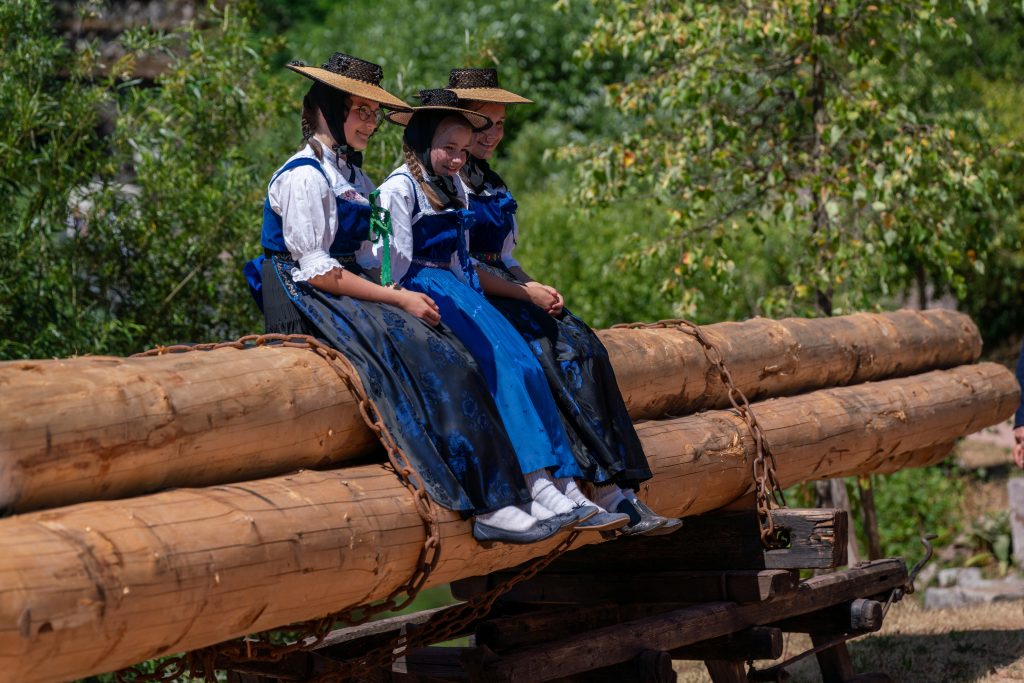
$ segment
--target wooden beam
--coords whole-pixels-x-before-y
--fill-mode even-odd
[[[670,650],[711,638],[725,635],[738,629],[767,623],[817,609],[822,606],[853,599],[862,594],[872,594],[902,585],[907,577],[906,567],[900,560],[881,560],[854,568],[808,579],[800,589],[777,600],[739,605],[732,603],[710,603],[689,607],[624,624],[600,629],[503,656],[485,668],[486,680],[504,683],[547,681],[587,670],[596,663],[610,664],[629,660],[645,650]]]
[[[670,652],[674,660],[730,660],[737,661],[760,660],[771,660],[781,658],[784,647],[783,629],[774,627],[757,626],[738,631],[734,633],[674,649]]]
[[[377,441],[364,425],[350,392],[323,358],[303,349],[262,347],[242,351],[233,348],[146,358],[90,357],[86,358],[0,362],[0,511],[26,511],[90,500],[120,498],[183,486],[202,486],[274,476],[303,468],[330,468],[377,452]],[[980,334],[968,317],[949,310],[856,315],[823,319],[754,320],[705,326],[705,333],[718,344],[737,384],[752,400],[883,379],[974,362],[981,350]],[[724,388],[693,337],[673,329],[630,330],[616,329],[599,332],[609,352],[622,393],[634,420],[729,406]]]
[[[766,568],[815,569],[831,569],[847,564],[848,517],[845,510],[835,509],[779,509],[771,513],[774,524],[785,532],[791,544],[786,548],[768,550],[764,552]]]
[[[622,539],[613,546],[604,545],[588,546],[565,554],[549,566],[549,571],[565,573],[590,570],[599,566],[608,571],[629,571],[639,564],[647,568],[669,570],[694,570],[834,568],[845,564],[845,551],[848,529],[844,511],[819,509],[803,510],[787,509],[774,512],[779,525],[792,530],[791,547],[765,552],[760,539],[760,527],[756,514],[747,512],[715,512],[687,518],[682,529],[666,537],[635,537]]]
[[[859,598],[850,602],[832,606],[818,611],[790,618],[773,624],[786,632],[810,633],[827,633],[832,635],[852,632],[865,633],[879,630],[882,626],[884,615],[882,603],[876,600]]]
[[[86,676],[161,655],[197,648],[258,630],[280,626],[382,598],[410,577],[425,535],[412,499],[386,466],[371,465],[330,472],[305,471],[292,475],[202,489],[182,489],[128,500],[89,503],[0,519],[0,672],[20,683]],[[764,402],[753,406],[778,459],[778,477],[784,486],[871,459],[880,450],[928,450],[1009,417],[1017,407],[1018,389],[1013,375],[1000,365],[987,364]],[[665,514],[690,515],[708,511],[748,493],[753,445],[742,421],[726,410],[673,420],[642,423],[639,431],[655,475],[640,491],[653,508]],[[440,509],[442,555],[428,586],[508,568],[545,553],[558,541],[483,549],[471,539],[469,524],[455,514]],[[585,534],[580,541],[600,541],[598,534]]]
[[[709,601],[733,601],[742,603],[762,601],[795,590],[799,579],[795,573],[787,570],[764,570],[661,572],[566,574],[543,572],[529,580],[518,584],[502,596],[504,600],[512,602],[553,603],[557,604],[574,603],[584,604],[594,601],[607,601],[621,603],[693,603]],[[512,573],[496,572],[487,576],[486,590],[510,578]],[[453,596],[467,599],[469,591],[462,590],[468,586],[457,581],[452,583]],[[475,580],[470,586],[475,593],[480,585]]]

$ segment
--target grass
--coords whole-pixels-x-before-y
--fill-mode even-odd
[[[1011,601],[951,610],[924,610],[911,598],[891,607],[881,631],[850,642],[849,646],[856,673],[884,672],[900,683],[1002,683],[1008,681],[1024,681],[1024,601]],[[789,683],[816,683],[821,680],[814,658],[810,657],[788,668],[792,677]],[[679,683],[704,683],[711,680],[701,662],[678,662]],[[809,636],[788,634],[781,661],[810,648]],[[773,662],[756,662],[757,668],[764,669]]]

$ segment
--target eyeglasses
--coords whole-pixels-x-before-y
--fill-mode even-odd
[[[375,120],[375,125],[380,125],[384,117],[384,111],[380,108],[376,109],[372,109],[364,105],[355,108],[354,110],[362,122],[366,122],[372,119]]]

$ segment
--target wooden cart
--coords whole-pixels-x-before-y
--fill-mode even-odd
[[[687,519],[684,529],[670,536],[621,539],[572,551],[558,558],[542,572],[506,592],[487,614],[474,619],[461,630],[465,645],[416,647],[370,676],[375,681],[576,681],[659,682],[676,681],[672,660],[703,660],[714,683],[786,680],[784,665],[756,670],[749,662],[776,659],[782,654],[783,633],[809,633],[825,683],[889,681],[884,674],[854,674],[845,640],[880,629],[888,603],[903,596],[911,578],[901,559],[884,559],[803,579],[800,571],[830,569],[846,564],[847,524],[845,513],[835,510],[778,510],[774,515],[791,532],[790,548],[766,551],[761,549],[756,516],[744,513],[717,513]],[[317,649],[288,656],[280,662],[235,665],[229,679],[241,683],[340,679],[348,661],[388,644],[396,636],[426,627],[456,605],[395,617],[332,632]],[[515,570],[458,581],[451,586],[456,599],[469,599],[515,575]]]

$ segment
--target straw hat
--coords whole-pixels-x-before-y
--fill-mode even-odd
[[[497,70],[493,68],[457,68],[450,71],[448,89],[454,92],[462,99],[482,102],[503,104],[532,103],[532,100],[526,98],[499,87]]]
[[[424,106],[414,107],[410,111],[390,112],[386,114],[386,118],[393,123],[403,126],[407,126],[412,117],[416,112],[425,111],[448,111],[462,115],[476,132],[489,128],[493,123],[487,116],[461,107],[458,96],[452,91],[447,89],[429,89],[419,91],[417,98],[422,102]]]
[[[337,51],[321,68],[309,66],[300,61],[294,61],[287,64],[287,68],[309,78],[341,91],[367,99],[392,109],[409,110],[409,105],[380,87],[380,82],[383,76],[383,70],[380,66]]]

